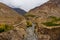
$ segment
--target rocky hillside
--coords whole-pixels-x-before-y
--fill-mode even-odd
[[[50,0],[50,1],[40,6],[33,9],[28,12],[25,16],[27,20],[31,20],[32,22],[36,24],[35,31],[36,35],[38,36],[38,40],[60,40],[60,31],[59,33],[60,29],[60,6],[59,2],[60,2],[59,0]]]
[[[26,26],[26,22],[25,18],[15,11],[13,9],[2,3],[0,3],[0,40],[23,40],[24,37],[26,33],[25,30]]]
[[[59,0],[55,1],[57,0],[51,0],[46,3],[42,5],[31,10],[26,14],[25,13],[24,17],[22,16],[11,8],[6,5],[2,3],[0,3],[0,40],[60,40],[60,1]]]

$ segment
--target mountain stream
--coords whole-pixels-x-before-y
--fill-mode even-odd
[[[29,27],[26,29],[27,35],[24,39],[25,40],[38,40],[37,37],[37,36],[34,32],[35,28],[35,24],[32,24],[32,27]]]

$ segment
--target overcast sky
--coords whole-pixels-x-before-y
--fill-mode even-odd
[[[31,9],[41,5],[50,0],[0,0],[0,2],[2,2],[13,8],[20,8],[26,11],[29,11]]]

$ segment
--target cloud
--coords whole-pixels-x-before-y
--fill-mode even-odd
[[[15,8],[13,7],[24,9],[22,10],[28,11],[33,8],[39,6],[48,1],[50,0],[0,0],[0,2],[2,2],[8,5],[9,6]]]

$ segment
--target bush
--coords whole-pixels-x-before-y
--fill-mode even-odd
[[[41,23],[47,26],[60,26],[60,24],[57,24],[55,23],[60,21],[60,18],[54,17],[55,16],[51,16],[47,18],[52,18],[53,20],[52,19],[49,23],[49,21],[44,23]]]
[[[32,22],[30,21],[26,21],[27,25],[27,27],[32,27]]]
[[[47,26],[60,26],[60,24],[58,24],[51,22],[44,22],[46,23],[41,23]]]
[[[56,19],[58,18],[54,16],[49,16],[49,18]]]
[[[6,31],[13,29],[13,26],[10,26],[6,24],[0,24],[0,33]]]
[[[51,21],[55,22],[60,21],[60,18],[58,18],[54,16],[52,16],[48,17],[54,19]]]

